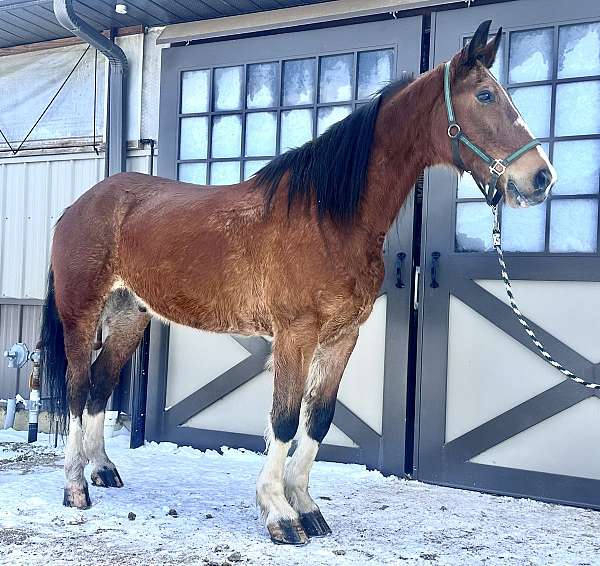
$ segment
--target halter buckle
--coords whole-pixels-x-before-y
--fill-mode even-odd
[[[497,158],[489,168],[490,172],[495,175],[499,177],[503,175],[506,170],[506,167],[502,161],[498,159]]]
[[[461,131],[461,130],[460,126],[456,123],[451,123],[448,127],[447,132],[449,137],[453,139],[458,137],[460,135]],[[456,130],[453,134],[453,128],[456,128]]]

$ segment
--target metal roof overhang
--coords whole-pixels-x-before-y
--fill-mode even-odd
[[[326,2],[326,0],[142,0],[118,0],[127,6],[127,14],[122,15],[115,12],[116,0],[74,0],[75,12],[93,28],[99,31],[139,26],[160,26],[234,16]],[[0,48],[12,47],[72,37],[70,33],[59,24],[54,15],[52,0],[0,0]],[[364,0],[367,4],[372,0]]]
[[[334,0],[326,2],[249,14],[169,25],[165,27],[156,42],[164,44],[183,42],[243,34],[315,24],[331,21],[357,18],[385,13],[391,13],[437,5],[456,3],[456,0]]]

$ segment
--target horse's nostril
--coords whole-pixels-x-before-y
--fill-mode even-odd
[[[533,181],[534,189],[537,191],[543,191],[547,189],[550,184],[552,180],[552,174],[548,169],[544,168],[539,170],[536,174]]]

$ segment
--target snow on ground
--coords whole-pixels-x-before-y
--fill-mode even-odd
[[[46,438],[31,447],[24,442],[27,433],[0,430],[0,565],[157,565],[168,564],[220,566],[230,564],[301,566],[326,565],[519,565],[600,565],[600,516],[597,512],[438,487],[385,476],[356,465],[316,463],[311,479],[312,491],[333,531],[333,536],[313,540],[304,547],[273,546],[259,520],[254,501],[254,483],[264,457],[250,452],[225,449],[223,455],[167,444],[152,444],[130,451],[126,435],[107,440],[107,452],[116,464],[126,485],[121,489],[89,488],[94,505],[87,512],[62,507],[62,451],[53,449]],[[128,520],[128,513],[135,513],[135,520]],[[175,508],[177,517],[167,513]]]

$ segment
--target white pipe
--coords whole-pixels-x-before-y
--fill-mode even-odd
[[[7,400],[6,412],[4,424],[4,429],[9,429],[14,427],[14,423],[16,411],[16,406],[17,402],[15,397]]]

